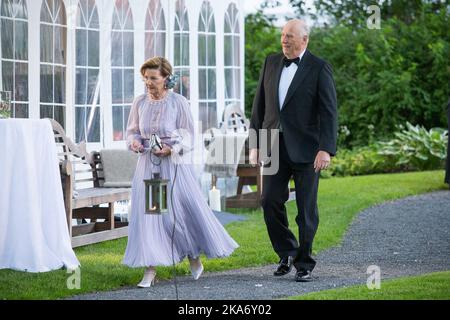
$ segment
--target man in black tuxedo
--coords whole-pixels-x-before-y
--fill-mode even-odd
[[[319,221],[317,203],[318,185],[320,170],[327,168],[336,152],[337,134],[337,102],[334,82],[330,65],[307,50],[309,31],[306,23],[302,20],[295,19],[287,22],[282,31],[281,42],[283,53],[270,55],[266,58],[254,99],[250,127],[255,130],[268,129],[279,129],[279,145],[272,148],[271,158],[279,149],[279,168],[276,174],[263,176],[262,204],[266,225],[273,248],[281,259],[274,275],[279,276],[289,273],[294,265],[297,269],[295,280],[299,282],[312,281],[311,273],[316,263],[312,256],[312,245]],[[292,175],[295,183],[298,214],[296,220],[299,230],[299,242],[289,229],[285,203],[290,195],[288,185]],[[260,137],[256,146],[250,146],[250,164],[257,165],[259,158]]]

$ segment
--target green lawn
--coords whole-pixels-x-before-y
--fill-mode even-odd
[[[444,171],[425,172],[322,179],[320,183],[319,198],[320,223],[314,245],[314,253],[339,244],[349,224],[358,212],[366,208],[386,201],[449,187],[443,183]],[[0,299],[54,299],[83,293],[115,289],[124,286],[132,286],[139,282],[143,272],[143,268],[131,269],[121,265],[121,261],[126,245],[126,238],[74,249],[81,264],[81,290],[68,290],[66,282],[70,275],[65,270],[36,274],[6,270],[0,270]],[[206,271],[216,271],[269,264],[277,262],[277,257],[271,248],[261,210],[234,210],[249,217],[247,221],[230,224],[226,228],[231,235],[241,246],[229,258],[208,260],[203,259]],[[292,229],[297,235],[297,230],[294,219],[296,212],[295,202],[287,204]],[[162,267],[157,269],[159,279],[166,279],[172,277],[173,268]],[[177,274],[190,274],[187,261],[177,266]]]
[[[327,290],[289,298],[291,300],[450,300],[450,271],[444,272],[433,273],[419,276],[402,278],[382,281],[380,289],[369,290],[366,285],[353,286],[347,288]]]

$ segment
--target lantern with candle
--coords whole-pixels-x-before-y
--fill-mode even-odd
[[[168,212],[168,206],[167,208],[168,199],[167,201],[168,196],[167,189],[169,180],[161,179],[159,173],[154,173],[153,179],[144,179],[145,186],[145,190],[146,208],[145,212],[148,214],[163,214]]]

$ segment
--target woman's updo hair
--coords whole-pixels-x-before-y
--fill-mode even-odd
[[[144,62],[140,69],[141,74],[143,77],[146,70],[147,69],[158,69],[163,77],[167,77],[171,75],[172,75],[172,67],[168,60],[163,57],[156,56],[156,57],[151,58]]]

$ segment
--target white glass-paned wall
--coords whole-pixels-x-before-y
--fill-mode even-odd
[[[217,111],[216,78],[216,34],[213,10],[209,1],[204,1],[202,5],[198,23],[198,52],[199,86],[199,121],[201,121],[203,129],[206,130],[212,127],[217,127]]]
[[[100,29],[98,13],[94,0],[79,0],[78,7],[76,25],[76,62],[75,107],[75,134],[76,142],[86,141],[87,142],[100,142],[100,91],[99,72],[100,68],[99,53],[99,41]]]
[[[28,15],[25,0],[2,0],[0,13],[1,21],[1,50],[2,90],[10,92],[12,112],[12,117],[21,118],[28,118],[28,112],[29,96],[28,89]]]
[[[225,14],[224,35],[224,54],[225,88],[225,105],[236,103],[240,105],[241,99],[240,95],[241,93],[241,73],[240,48],[239,13],[235,4],[231,2]]]
[[[116,0],[112,26],[111,43],[112,51],[111,49],[112,94],[112,109],[113,131],[113,141],[125,140],[125,135],[127,122],[134,96],[134,33],[133,18],[130,6],[128,0]]]
[[[182,95],[188,99],[190,99],[190,76],[189,36],[189,24],[187,8],[186,8],[184,0],[176,0],[174,34],[174,59],[173,63],[174,69],[174,73],[179,77],[178,84],[175,86],[174,91]]]
[[[146,59],[156,56],[160,56],[165,57],[166,35],[166,26],[163,8],[162,8],[160,0],[151,0],[148,7],[146,16],[145,33],[145,55]]]
[[[64,4],[62,0],[43,0],[40,15],[40,118],[52,118],[59,122],[65,128],[65,105],[66,101],[65,92],[66,79],[67,37],[66,16]]]

